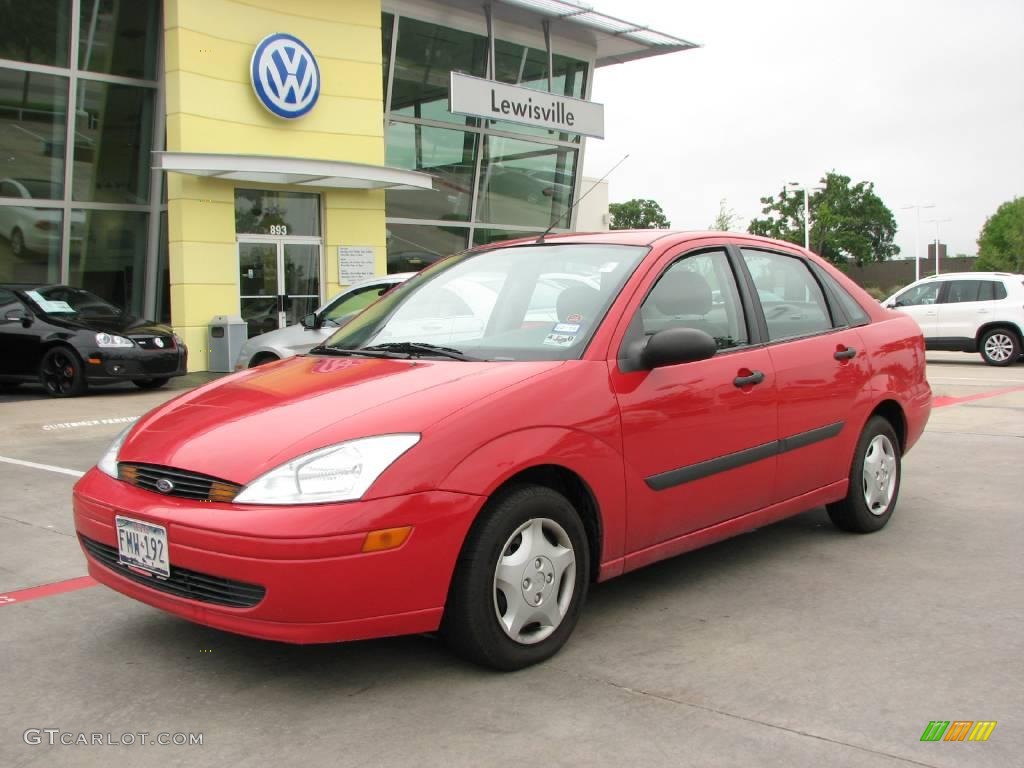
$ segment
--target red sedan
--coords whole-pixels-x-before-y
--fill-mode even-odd
[[[376,302],[312,353],[228,376],[164,404],[126,431],[74,489],[75,522],[94,578],[145,603],[211,627],[273,640],[313,643],[440,630],[453,647],[471,659],[501,669],[516,669],[551,657],[572,633],[590,584],[822,505],[840,529],[865,533],[883,528],[897,504],[902,458],[921,435],[931,410],[922,336],[913,319],[882,308],[838,270],[796,246],[752,236],[643,230],[522,240],[457,255],[437,263]]]

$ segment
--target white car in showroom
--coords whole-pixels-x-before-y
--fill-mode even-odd
[[[22,206],[0,206],[0,236],[8,240],[12,255],[19,257],[28,252],[47,253],[59,250],[62,235],[61,220],[62,214],[60,210]],[[39,199],[58,199],[62,197],[59,185],[47,180],[3,178],[0,182],[0,197],[26,200]],[[81,209],[71,212],[71,240],[73,245],[81,241],[85,227],[86,215]]]
[[[999,272],[963,272],[934,275],[917,281],[881,302],[884,307],[904,312],[916,320],[922,330],[928,350],[955,351],[980,354],[985,363],[996,366],[1008,366],[1021,358],[1024,335],[1024,275]]]
[[[370,278],[354,284],[314,312],[304,317],[301,323],[288,326],[254,336],[244,344],[234,367],[236,371],[260,365],[307,352],[327,339],[342,325],[395,286],[409,279],[416,272],[408,272]]]

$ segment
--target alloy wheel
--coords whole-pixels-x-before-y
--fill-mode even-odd
[[[1001,363],[1009,359],[1014,350],[1014,341],[1007,333],[993,333],[988,336],[984,344],[984,353],[992,361]]]

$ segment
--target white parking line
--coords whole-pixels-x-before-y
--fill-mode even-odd
[[[934,377],[928,376],[929,382],[950,383],[954,384],[965,382],[977,382],[1003,384],[1024,384],[1024,378],[1014,379],[1001,379],[970,377]]]
[[[80,477],[84,475],[84,472],[56,466],[21,460],[0,456],[0,462],[58,473],[69,475],[75,477]]]

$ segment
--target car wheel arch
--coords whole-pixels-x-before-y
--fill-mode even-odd
[[[877,415],[888,420],[895,432],[899,442],[899,449],[901,454],[905,453],[907,441],[907,425],[906,416],[903,408],[895,399],[884,399],[874,408],[861,425],[861,432],[871,418]]]
[[[1013,333],[1017,336],[1019,342],[1024,342],[1024,331],[1011,321],[1007,320],[994,320],[979,327],[975,337],[975,343],[980,346],[981,340],[985,334],[992,330],[999,329],[1005,329]]]

